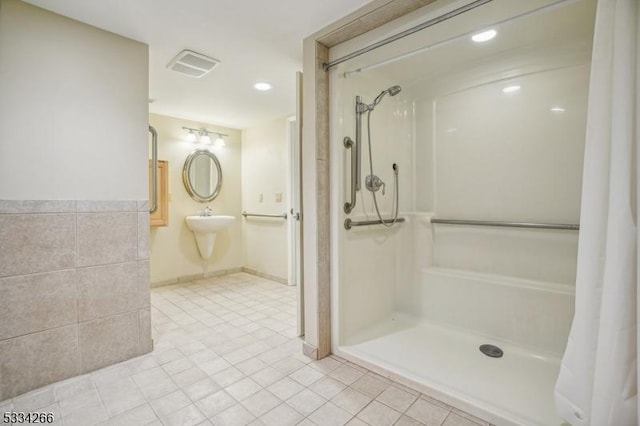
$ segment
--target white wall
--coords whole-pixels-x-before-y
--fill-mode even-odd
[[[28,199],[147,199],[148,49],[146,45],[66,18],[15,0],[2,0],[0,18],[0,198],[21,200]]]
[[[517,77],[511,80],[494,82],[436,98],[433,103],[436,107],[420,111],[418,117],[435,116],[435,212],[439,217],[485,220],[578,224],[579,218],[589,67],[588,63],[580,66],[556,69]],[[575,281],[578,234],[570,231],[527,230],[441,226],[435,226],[435,265],[573,285]],[[502,93],[502,87],[519,84],[522,90],[511,94]],[[551,112],[553,106],[562,106],[566,112]]]
[[[242,244],[241,187],[241,155],[240,131],[232,129],[155,114],[149,114],[149,121],[158,131],[158,158],[169,162],[169,190],[171,197],[169,204],[169,227],[152,227],[150,237],[151,259],[151,283],[159,283],[173,281],[181,277],[217,272],[242,267]],[[227,146],[212,148],[212,152],[217,156],[221,165],[223,181],[219,195],[210,203],[202,203],[195,201],[188,195],[182,180],[182,169],[187,156],[196,149],[196,144],[187,141],[183,126],[193,128],[204,128],[230,135],[224,139]],[[193,234],[187,227],[184,218],[188,215],[199,214],[206,206],[210,206],[215,214],[236,216],[236,220],[231,227],[217,234],[213,256],[205,261],[200,257]]]
[[[436,208],[439,214],[449,217],[453,215],[475,216],[487,220],[513,220],[566,223],[578,221],[579,217],[582,161],[589,67],[588,63],[580,66],[551,70],[488,84],[437,97],[435,111],[436,127]],[[516,84],[522,88],[517,92],[505,95],[501,89]],[[566,111],[562,113],[550,111],[553,106],[562,106]],[[429,116],[433,111],[427,110],[423,114]]]
[[[288,119],[284,117],[265,124],[243,130],[241,155],[242,209],[250,213],[267,214],[280,214],[288,211],[290,207],[287,193],[288,159],[289,154],[288,133]],[[288,275],[288,250],[287,221],[273,218],[249,218],[243,219],[243,266],[260,273],[286,280]],[[282,199],[277,200],[278,193]]]

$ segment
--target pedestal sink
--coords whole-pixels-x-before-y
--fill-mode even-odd
[[[186,222],[188,227],[194,234],[199,252],[203,259],[208,259],[212,255],[215,243],[216,233],[221,230],[228,228],[235,220],[235,216],[217,215],[206,216],[194,215],[192,216],[186,216]]]

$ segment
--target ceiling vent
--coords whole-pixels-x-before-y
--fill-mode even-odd
[[[179,53],[176,57],[171,60],[167,66],[168,69],[196,78],[201,78],[215,68],[221,61],[206,56],[202,54],[186,49]]]

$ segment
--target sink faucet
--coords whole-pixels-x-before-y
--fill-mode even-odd
[[[210,216],[214,213],[213,212],[210,206],[206,206],[201,215],[204,216]]]

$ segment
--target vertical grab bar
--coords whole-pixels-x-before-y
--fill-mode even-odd
[[[357,143],[356,145],[349,136],[345,137],[343,142],[345,147],[346,148],[351,150],[351,179],[350,186],[351,184],[350,195],[350,201],[344,204],[344,212],[348,214],[352,211],[355,206],[356,202],[356,194],[357,174],[358,170],[357,165],[359,155]]]
[[[158,159],[157,144],[157,131],[153,126],[149,125],[149,131],[152,136],[152,202],[150,210],[150,213],[154,213],[157,209],[158,205],[158,199],[157,176]]]
[[[355,185],[355,190],[360,192],[361,186],[361,141],[362,113],[360,110],[360,106],[362,103],[362,99],[360,96],[356,96],[355,111],[356,122],[355,137],[356,156],[357,158],[356,164]],[[355,206],[355,197],[352,197],[354,201]]]

